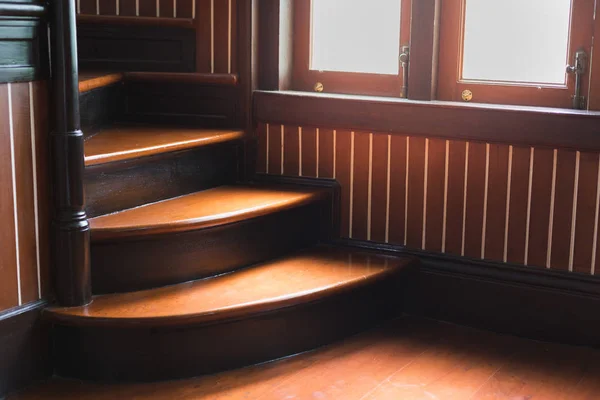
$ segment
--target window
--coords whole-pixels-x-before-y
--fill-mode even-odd
[[[409,40],[410,0],[295,0],[295,33],[294,86],[300,90],[313,90],[319,82],[327,92],[398,96],[402,93],[403,79],[399,58],[402,44],[407,45]]]
[[[586,100],[600,98],[600,81],[591,84],[592,66],[600,73],[599,62],[592,64],[592,41],[594,29],[600,29],[600,24],[594,20],[595,0],[294,0],[294,48],[292,86],[296,90],[388,96],[401,96],[407,89],[408,69],[400,67],[399,56],[411,41],[413,56],[411,74],[413,99],[430,99],[569,108],[585,108]],[[568,66],[582,65],[581,69],[568,72]],[[411,99],[411,87],[407,95]]]
[[[577,51],[583,50],[588,58],[586,73],[581,76],[581,96],[587,96],[594,6],[594,0],[443,0],[441,21],[438,98],[444,100],[546,106],[572,108],[575,89],[575,74],[567,74],[566,65],[573,64]]]

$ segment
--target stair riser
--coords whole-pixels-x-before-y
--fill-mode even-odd
[[[57,327],[55,348],[60,355],[57,371],[60,376],[80,379],[106,381],[152,381],[183,378],[208,374],[251,365],[307,351],[359,332],[401,312],[401,273],[384,281],[343,294],[337,295],[319,302],[306,304],[231,322],[195,327],[141,329],[113,328],[91,328]]]
[[[87,211],[90,217],[114,212],[218,186],[235,182],[238,178],[239,171],[238,154],[240,150],[240,143],[228,143],[194,150],[172,153],[157,157],[143,157],[133,161],[117,162],[87,167],[85,171]]]
[[[151,288],[193,280],[224,273],[283,255],[288,252],[311,245],[329,238],[332,226],[331,201],[326,199],[316,203],[233,224],[192,232],[162,235],[142,240],[136,240],[92,243],[92,286],[95,294],[121,292]]]
[[[82,130],[86,138],[92,135],[95,131],[101,127],[122,119],[125,108],[125,89],[123,83],[117,83],[111,85],[91,90],[80,95],[80,113]]]

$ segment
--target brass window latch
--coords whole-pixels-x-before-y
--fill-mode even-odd
[[[586,98],[582,94],[582,80],[583,76],[586,72],[586,68],[588,56],[584,50],[580,49],[575,54],[575,60],[574,65],[567,65],[566,69],[567,73],[575,75],[575,92],[573,97],[573,109],[586,109]]]
[[[401,91],[401,98],[407,98],[408,84],[409,60],[410,62],[410,49],[408,45],[401,46],[401,51],[399,56],[399,60],[403,75],[403,79]]]

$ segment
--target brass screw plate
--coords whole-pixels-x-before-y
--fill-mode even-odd
[[[314,88],[315,92],[319,92],[320,93],[324,91],[324,87],[322,83],[321,82],[317,82],[314,86]]]
[[[464,90],[461,95],[463,101],[468,102],[472,101],[473,95],[472,91],[468,90]]]

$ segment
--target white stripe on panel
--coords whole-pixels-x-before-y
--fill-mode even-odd
[[[530,230],[531,209],[532,193],[533,176],[534,168],[534,162],[535,150],[532,146],[530,149],[530,159],[529,172],[528,191],[527,210],[526,223],[526,235],[525,242],[524,261],[524,265],[528,265],[529,240]]]
[[[115,0],[115,5],[116,11],[115,13],[118,17],[120,14],[120,2],[119,0]],[[136,9],[137,11],[137,5],[139,0],[136,0]],[[138,15],[136,11],[136,17]]]
[[[407,136],[406,141],[406,164],[405,187],[405,207],[404,214],[405,212],[404,219],[404,246],[408,245],[407,244],[408,222],[408,208],[409,176],[409,170],[410,166],[409,162],[410,156],[410,137]]]
[[[448,193],[449,171],[449,147],[450,141],[446,140],[445,154],[444,187],[443,210],[442,233],[442,245],[441,252],[445,253],[446,238],[447,222],[447,207]]]
[[[336,155],[337,147],[337,131],[335,130],[333,130],[333,178],[336,179],[336,165],[337,153]]]
[[[232,27],[232,0],[228,0],[228,73],[231,74],[232,70]]]
[[[387,186],[386,193],[386,217],[385,238],[385,242],[389,244],[389,237],[390,215],[390,203],[391,181],[391,135],[388,135],[387,148],[387,178],[386,188]]]
[[[576,161],[574,181],[573,203],[572,210],[572,222],[570,240],[569,267],[569,271],[572,272],[573,271],[574,257],[574,253],[576,230],[577,211],[578,193],[579,184],[580,166],[580,158],[581,154],[578,150],[576,153]]]
[[[595,208],[594,225],[593,244],[591,260],[591,274],[595,276],[596,254],[597,249],[598,229],[598,220],[600,208],[600,154],[599,156],[598,169],[597,190]]]
[[[195,19],[196,17],[196,1],[198,0],[193,0],[192,3],[192,18]]]
[[[100,0],[96,0],[96,15],[100,15]]]
[[[76,5],[76,10],[77,14],[80,14],[81,12],[81,0],[77,0]]]
[[[40,300],[42,296],[41,291],[41,275],[40,246],[39,223],[39,211],[38,188],[37,165],[37,151],[36,136],[35,113],[35,106],[33,88],[33,83],[29,81],[30,115],[30,121],[31,143],[33,178],[33,189],[34,211],[35,232],[36,254],[37,279],[38,291],[38,297]]]
[[[483,210],[482,233],[481,258],[484,259],[485,257],[485,249],[487,229],[487,214],[488,204],[489,182],[489,170],[490,148],[490,144],[486,142],[486,151],[485,172],[484,195]]]
[[[469,164],[469,142],[466,142],[465,147],[466,147],[465,160],[464,181],[463,204],[463,215],[462,228],[461,251],[461,255],[464,256],[465,252],[466,221],[467,201],[468,174]]]
[[[558,150],[554,148],[553,157],[552,185],[551,190],[551,199],[549,217],[548,239],[547,244],[547,252],[546,267],[550,268],[551,264],[552,246],[553,230],[554,212],[555,198],[556,184],[557,166],[557,162]]]
[[[14,128],[13,116],[12,95],[12,87],[11,83],[7,83],[8,95],[9,128],[10,143],[12,187],[13,191],[13,208],[15,231],[16,264],[18,297],[18,305],[22,305],[22,292],[21,287],[20,264],[19,228],[18,217],[18,204],[17,193],[16,170],[15,151]]]
[[[173,0],[173,18],[177,18],[177,0]]]
[[[214,4],[214,0],[211,0],[210,18],[211,20],[211,73],[215,73],[215,25]]]
[[[302,127],[299,127],[298,130],[298,142],[299,148],[298,152],[299,162],[299,176],[301,177],[303,176],[302,155]]]
[[[266,125],[266,153],[265,170],[268,175],[269,171],[269,143],[270,137],[269,139],[270,133],[270,126],[268,122]]]
[[[319,178],[319,167],[320,149],[319,144],[320,132],[319,128],[316,128],[316,162],[316,177]]]
[[[160,0],[156,0],[156,17],[160,17]]]
[[[372,172],[373,150],[373,133],[369,133],[369,153],[368,186],[367,221],[367,240],[371,240],[371,229],[372,209],[371,211],[372,205],[372,179],[373,179],[372,175],[373,171]]]
[[[505,226],[504,238],[503,261],[507,263],[508,245],[509,228],[510,212],[510,206],[512,183],[512,175],[513,153],[513,147],[512,144],[509,148],[508,170],[507,177],[507,190],[506,203]]]
[[[426,239],[427,217],[427,203],[428,189],[428,185],[429,151],[429,140],[430,139],[426,138],[425,143],[424,166],[424,187],[423,198],[422,235],[422,249],[425,250],[426,246]]]
[[[283,175],[284,173],[284,154],[285,134],[285,126],[283,125],[281,125],[281,147],[280,149],[281,157],[280,174]]]
[[[354,182],[354,155],[355,137],[355,133],[353,130],[351,133],[351,144],[350,167],[350,196],[349,219],[349,238],[352,238],[353,234],[353,204]]]

